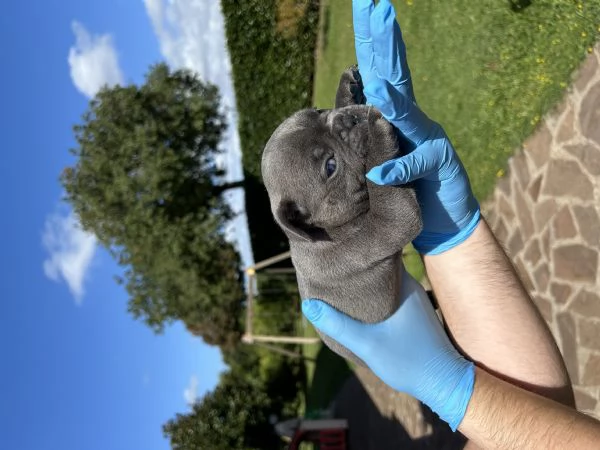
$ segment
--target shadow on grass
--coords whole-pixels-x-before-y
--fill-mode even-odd
[[[327,2],[325,5],[324,15],[323,19],[321,32],[322,40],[322,47],[321,51],[326,51],[329,45],[330,34],[329,33],[329,25],[331,18],[330,19],[331,13],[331,7]]]
[[[532,0],[509,0],[509,4],[512,11],[516,12],[520,12],[531,5],[532,4]]]
[[[266,189],[259,178],[248,171],[244,171],[245,208],[246,212],[253,254],[255,261],[261,261],[289,250],[289,244],[287,239],[280,228],[276,223],[272,215],[269,198]],[[288,259],[270,266],[270,268],[279,267],[291,267],[291,260]]]
[[[345,382],[353,372],[347,362],[342,358],[332,351],[327,346],[322,345],[315,359],[315,368],[313,376],[306,395],[306,417],[317,411],[327,409]]]

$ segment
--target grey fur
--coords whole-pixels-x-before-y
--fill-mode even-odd
[[[332,110],[307,109],[295,113],[278,127],[266,145],[262,159],[262,176],[269,195],[273,215],[288,237],[301,297],[321,299],[354,318],[367,323],[374,323],[387,319],[399,306],[399,292],[402,269],[402,249],[422,230],[420,212],[413,189],[408,186],[382,187],[367,181],[365,175],[369,169],[403,153],[396,130],[373,108],[365,105],[360,77],[356,68],[350,68],[342,76],[336,98],[336,108]],[[321,335],[325,343],[339,354],[362,364],[360,360],[346,349],[326,336]],[[334,154],[338,167],[331,177],[327,178],[325,163]]]

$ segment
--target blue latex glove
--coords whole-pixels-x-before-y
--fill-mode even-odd
[[[462,420],[473,391],[474,381],[474,364],[462,357],[452,345],[444,331],[423,288],[406,271],[403,276],[401,295],[401,305],[396,313],[383,322],[372,324],[360,323],[319,300],[305,300],[302,304],[303,313],[318,329],[347,348],[364,361],[375,374],[394,389],[410,394],[427,405],[455,431]]]
[[[418,107],[414,96],[410,71],[407,64],[405,47],[393,7],[388,0],[381,0],[375,8],[372,0],[353,0],[353,18],[355,34],[355,44],[359,70],[363,79],[364,91],[368,103],[378,108],[386,119],[392,123],[407,139],[413,147],[412,152],[405,156],[385,163],[370,170],[367,174],[368,179],[379,185],[402,185],[413,181],[422,212],[423,230],[412,244],[422,254],[438,254],[452,248],[467,239],[475,229],[480,219],[479,205],[472,192],[467,174],[447,135],[439,124],[429,119]]]

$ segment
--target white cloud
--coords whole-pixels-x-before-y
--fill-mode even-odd
[[[241,162],[241,149],[237,126],[235,93],[231,76],[231,65],[226,43],[223,15],[218,1],[194,0],[143,0],[159,43],[161,52],[171,66],[177,68],[188,68],[198,73],[201,79],[217,85],[221,94],[224,111],[229,125],[222,142],[223,154],[219,155],[217,163],[226,169],[226,181],[236,181],[244,177]],[[241,188],[228,193],[224,196],[238,215],[226,228],[226,235],[230,241],[237,243],[244,265],[252,264],[253,258],[244,206],[244,193]]]
[[[55,213],[48,216],[46,220],[42,241],[44,247],[50,255],[43,263],[44,274],[53,281],[65,280],[77,304],[81,304],[84,293],[84,282],[96,250],[96,237],[82,230],[75,215],[72,212],[66,215]]]
[[[195,403],[198,397],[198,379],[196,375],[192,375],[188,387],[183,391],[183,396],[187,404],[191,406]]]
[[[123,76],[118,61],[117,53],[113,45],[112,37],[108,34],[92,36],[80,22],[74,21],[71,26],[77,41],[70,49],[68,59],[72,81],[77,89],[87,97],[91,98],[105,85],[123,84]]]

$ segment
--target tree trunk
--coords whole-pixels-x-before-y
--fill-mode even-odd
[[[219,195],[223,193],[225,191],[231,189],[237,188],[244,187],[244,180],[241,180],[233,182],[214,186],[214,191],[215,195]]]

